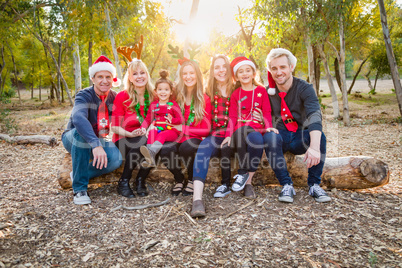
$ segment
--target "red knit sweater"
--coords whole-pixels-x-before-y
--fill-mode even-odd
[[[183,120],[183,118],[179,105],[174,101],[168,101],[173,104],[171,105],[167,104],[165,105],[161,105],[160,106],[159,101],[155,101],[150,104],[150,106],[147,115],[145,119],[141,125],[141,127],[146,128],[153,122],[167,122],[166,118],[165,118],[169,113],[172,117],[172,121],[171,124],[174,125],[178,125],[182,124]]]
[[[226,137],[229,137],[239,128],[246,125],[250,126],[260,133],[265,133],[266,129],[272,127],[271,108],[269,98],[267,92],[265,88],[261,86],[257,86],[254,90],[246,91],[241,88],[236,89],[231,95],[229,113],[229,120],[227,129],[226,133]],[[256,121],[253,117],[253,111],[255,107],[262,109],[263,123]]]
[[[211,127],[211,102],[209,97],[205,94],[204,93],[204,98],[205,104],[204,109],[205,113],[204,117],[201,121],[197,122],[195,120],[192,124],[188,125],[183,125],[182,128],[182,136],[179,142],[180,143],[193,138],[201,139],[205,137],[210,133]],[[184,122],[186,123],[190,114],[190,105],[185,105],[184,114]]]
[[[128,107],[130,104],[130,102],[124,102],[130,98],[128,94],[125,90],[118,93],[115,98],[113,105],[112,115],[111,122],[112,126],[119,126],[128,131],[132,131],[141,127],[141,124],[137,116],[136,111],[131,111]],[[125,137],[117,134],[113,133],[112,141],[115,142],[120,139]],[[139,110],[144,119],[145,117],[144,110],[144,106],[140,106]]]

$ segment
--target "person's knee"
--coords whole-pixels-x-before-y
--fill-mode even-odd
[[[264,144],[263,136],[258,132],[253,132],[249,134],[248,133],[247,140],[247,145],[250,146],[260,146]]]
[[[112,171],[120,167],[122,163],[122,159],[121,154],[117,147],[108,154],[108,168]]]
[[[109,162],[108,167],[108,169],[109,167],[111,171],[118,169],[121,165],[122,164],[122,160],[120,159],[113,159]]]
[[[271,147],[282,146],[283,141],[281,135],[273,132],[268,132],[263,135],[264,144],[268,145],[268,147]]]
[[[197,151],[198,147],[198,144],[193,143],[189,143],[185,144],[183,143],[179,148],[178,152],[180,156],[186,157],[190,157],[194,156]]]

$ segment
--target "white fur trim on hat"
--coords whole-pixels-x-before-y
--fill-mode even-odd
[[[233,67],[233,73],[236,74],[238,69],[242,66],[245,65],[250,65],[254,70],[255,71],[256,71],[256,67],[254,63],[250,60],[243,60],[239,62]]]
[[[276,91],[276,89],[274,88],[268,88],[267,93],[268,91],[268,94],[272,96],[273,95],[275,95]]]
[[[106,62],[100,62],[93,64],[89,69],[89,75],[92,79],[98,71],[108,71],[113,75],[111,76],[116,77],[116,69],[113,65],[113,64]]]

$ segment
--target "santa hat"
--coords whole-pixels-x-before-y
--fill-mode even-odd
[[[275,95],[276,91],[275,86],[276,88],[276,84],[274,80],[270,71],[267,72],[268,80],[268,94],[271,95]]]
[[[97,72],[102,71],[108,71],[112,74],[113,78],[113,82],[111,86],[116,87],[120,86],[121,82],[120,79],[116,77],[116,69],[110,60],[105,56],[101,55],[94,63],[90,68],[89,66],[89,74],[91,78],[94,77]]]
[[[234,58],[230,64],[230,65],[232,69],[233,76],[235,76],[237,71],[241,66],[246,65],[250,65],[256,72],[256,67],[254,63],[252,61],[245,57],[236,57],[235,60]]]

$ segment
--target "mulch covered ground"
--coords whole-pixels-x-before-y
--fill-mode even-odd
[[[386,101],[379,95],[375,95],[379,102],[351,96],[352,126],[345,128],[341,122],[332,119],[330,106],[325,109],[325,126],[328,142],[328,157],[355,155],[365,155],[372,156],[387,163],[391,172],[390,183],[384,187],[354,191],[338,189],[329,190],[333,201],[327,204],[318,204],[309,196],[306,188],[296,188],[297,193],[294,204],[283,204],[276,200],[281,188],[273,185],[255,187],[258,197],[255,201],[245,200],[240,193],[233,193],[222,199],[212,198],[216,185],[207,185],[204,195],[208,216],[203,219],[193,220],[188,217],[191,207],[191,197],[170,197],[171,184],[167,182],[153,182],[149,184],[150,195],[144,198],[126,199],[116,194],[116,184],[91,185],[89,191],[93,203],[84,207],[73,205],[71,190],[62,190],[57,182],[57,172],[65,151],[61,143],[53,148],[46,145],[18,145],[0,142],[0,267],[220,267],[402,267],[402,124],[397,120],[398,110],[396,101]],[[19,127],[17,134],[46,134],[60,138],[68,113],[71,109],[67,107],[11,112],[11,116]],[[159,202],[169,199],[168,203],[162,206],[138,210],[128,210],[118,207],[122,205],[129,207]]]

